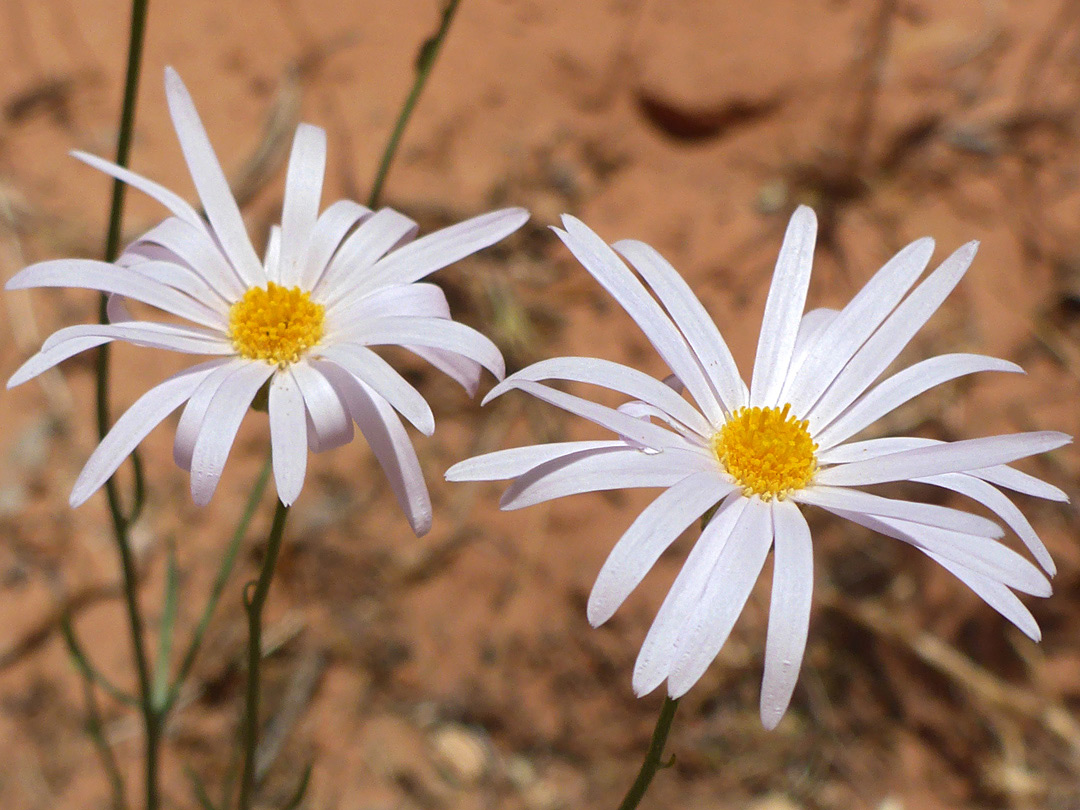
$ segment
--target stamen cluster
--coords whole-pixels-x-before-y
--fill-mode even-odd
[[[269,281],[266,287],[252,287],[230,309],[229,336],[237,352],[245,358],[262,360],[283,367],[298,361],[303,354],[322,339],[324,331],[324,306],[311,300],[310,294],[297,287],[287,288]]]
[[[785,404],[782,409],[774,407],[740,408],[712,439],[713,450],[726,471],[743,487],[745,496],[757,495],[766,501],[775,498],[783,499],[787,494],[808,484],[818,468],[815,453],[818,446],[812,439],[808,430],[808,422],[789,415],[790,404]]]

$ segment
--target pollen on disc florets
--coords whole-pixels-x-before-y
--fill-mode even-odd
[[[743,487],[745,496],[757,495],[763,499],[782,498],[809,483],[817,468],[815,452],[817,448],[808,430],[808,422],[789,415],[790,405],[786,403],[783,408],[765,407],[742,408],[735,412],[712,439],[713,450],[726,471]]]
[[[267,287],[252,287],[230,308],[229,335],[236,350],[244,358],[269,362],[283,367],[298,361],[303,354],[323,338],[325,307],[311,300],[310,294],[297,287],[287,288],[269,281]]]

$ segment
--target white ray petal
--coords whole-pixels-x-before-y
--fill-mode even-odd
[[[204,226],[195,226],[181,218],[169,217],[142,236],[124,252],[136,250],[147,243],[156,244],[203,277],[225,301],[234,301],[243,295],[246,289],[242,280],[230,264]]]
[[[773,542],[773,530],[771,510],[768,504],[755,497],[747,500],[747,504],[727,543],[721,552],[698,606],[677,641],[675,659],[668,680],[668,693],[673,698],[681,697],[698,681],[724,645],[754,586]]]
[[[96,290],[125,296],[142,302],[213,329],[221,330],[225,322],[221,314],[202,303],[174,289],[127,270],[105,262],[77,259],[60,259],[33,264],[16,273],[6,284],[6,289],[23,289],[43,287],[65,287]]]
[[[569,495],[628,488],[669,487],[696,473],[710,472],[702,456],[684,451],[670,450],[656,454],[648,454],[632,448],[617,448],[588,450],[559,458],[535,467],[514,480],[501,499],[500,507],[505,510],[513,510]]]
[[[998,465],[969,471],[969,474],[1010,490],[1053,501],[1065,503],[1069,502],[1069,496],[1059,488],[1034,476],[1004,465]]]
[[[314,366],[306,362],[298,362],[291,367],[292,374],[300,390],[317,439],[317,451],[323,451],[342,446],[353,439],[353,421],[335,388]]]
[[[499,241],[520,228],[529,219],[529,212],[522,208],[507,208],[478,216],[428,234],[389,254],[376,265],[364,286],[368,289],[387,284],[411,283]]]
[[[651,449],[656,450],[678,445],[681,439],[678,434],[661,427],[620,412],[616,410],[540,384],[523,380],[516,380],[513,386],[535,397],[581,417]]]
[[[924,238],[911,243],[889,260],[851,300],[824,332],[790,384],[790,396],[787,400],[795,413],[806,413],[833,381],[848,362],[890,314],[926,268],[934,249],[934,239]]]
[[[613,245],[634,267],[657,296],[692,348],[725,409],[730,413],[746,404],[745,387],[731,352],[711,317],[680,274],[651,246],[637,240],[623,240]]]
[[[988,537],[1001,537],[1005,533],[998,525],[986,518],[948,507],[883,497],[861,490],[819,485],[815,484],[790,496],[798,502],[820,507],[831,511],[842,510],[862,513],[881,518],[899,518],[935,527]]]
[[[716,563],[748,501],[738,492],[725,499],[694,545],[659,610],[647,634],[635,663],[633,678],[633,691],[640,697],[653,691],[668,677],[674,663],[677,641],[683,630],[700,610],[700,602],[706,587],[712,578]]]
[[[116,164],[82,151],[75,150],[69,153],[77,159],[141,191],[154,199],[182,220],[196,228],[205,232],[206,224],[195,208],[179,195],[159,184]]]
[[[641,512],[615,545],[600,570],[589,597],[587,608],[588,621],[595,627],[607,621],[637,586],[662,554],[682,533],[737,486],[723,479],[718,469],[691,475],[679,481],[661,494]]]
[[[411,219],[393,209],[383,208],[364,219],[360,226],[347,237],[330,261],[314,290],[329,309],[341,302],[348,302],[381,286],[373,283],[373,267],[387,252],[406,244],[415,237],[419,226]]]
[[[537,382],[552,379],[556,379],[579,382],[601,386],[630,396],[654,406],[703,437],[709,438],[713,432],[707,420],[683,398],[662,382],[642,372],[624,365],[601,359],[578,357],[561,357],[538,362],[512,375],[506,380],[493,388],[485,397],[483,405],[513,387],[517,381],[526,380]]]
[[[976,500],[997,514],[1020,538],[1046,572],[1052,576],[1056,573],[1056,567],[1047,549],[1030,523],[1017,506],[1002,492],[990,484],[972,476],[958,473],[951,473],[912,479],[918,482],[930,484],[951,490]]]
[[[791,363],[778,402],[785,403],[789,402],[794,381],[798,372],[820,340],[827,328],[839,313],[836,309],[825,308],[816,308],[805,313],[800,322],[793,351]]]
[[[776,405],[790,367],[797,334],[803,313],[811,272],[817,229],[817,220],[813,210],[806,206],[799,206],[790,219],[777,261],[764,311],[750,386],[749,406],[771,406]]]
[[[276,367],[258,361],[245,364],[224,380],[215,394],[208,408],[192,455],[191,468],[191,491],[194,502],[200,506],[206,505],[215,491],[241,422],[259,388],[270,378]]]
[[[280,369],[273,375],[269,388],[268,409],[274,477],[279,499],[286,506],[290,506],[300,494],[305,477],[308,451],[305,401],[290,369]]]
[[[952,254],[891,312],[883,323],[852,357],[809,410],[802,412],[809,419],[811,433],[816,434],[819,429],[830,422],[871,385],[899,354],[917,332],[936,311],[962,278],[974,258],[978,243],[972,242],[963,246]]]
[[[432,521],[431,503],[418,459],[404,427],[389,403],[368,386],[343,370],[328,363],[316,362],[315,366],[330,380],[346,405],[379,462],[415,534],[420,537],[429,531]]]
[[[131,265],[126,272],[134,273],[179,291],[218,313],[223,328],[228,322],[230,303],[203,275],[184,265],[171,261],[150,260]]]
[[[505,480],[518,477],[543,464],[572,454],[600,449],[624,448],[626,443],[616,440],[601,441],[579,441],[557,442],[506,449],[471,457],[452,466],[445,472],[445,480],[453,482]]]
[[[1070,442],[1072,437],[1056,431],[1038,431],[978,438],[907,450],[868,460],[832,467],[817,473],[816,480],[822,484],[838,486],[861,486],[952,472],[962,472],[1012,461],[1058,448]]]
[[[387,401],[424,435],[430,436],[434,431],[434,417],[428,404],[421,394],[398,372],[387,362],[369,349],[356,345],[332,345],[320,348],[321,357],[340,366],[366,384]]]
[[[174,437],[173,457],[176,464],[183,469],[190,472],[195,445],[201,432],[207,411],[214,396],[224,380],[250,362],[242,358],[234,358],[217,368],[203,378],[201,382],[188,399],[177,425]]]
[[[304,274],[304,265],[318,216],[326,163],[326,132],[320,128],[302,122],[296,129],[288,165],[282,213],[281,283],[287,287],[299,286]]]
[[[124,460],[149,432],[186,400],[205,377],[226,361],[217,359],[183,370],[146,392],[120,417],[93,452],[77,478],[70,497],[70,505],[75,508],[83,503],[108,480]]]
[[[451,378],[464,388],[469,397],[474,397],[478,389],[483,369],[481,365],[475,361],[450,351],[428,347],[411,345],[403,345],[404,348],[420,357]]]
[[[903,404],[935,386],[962,376],[989,371],[1023,373],[1023,369],[1014,363],[981,355],[957,353],[937,356],[919,362],[888,378],[858,399],[814,438],[820,448],[827,449],[845,440]]]
[[[477,361],[499,379],[505,375],[505,364],[498,347],[486,336],[469,326],[452,320],[420,316],[377,317],[363,322],[338,339],[369,346],[390,345],[418,345],[451,351]]]
[[[305,290],[312,290],[317,287],[331,259],[338,250],[349,231],[372,215],[372,210],[350,200],[338,200],[329,206],[317,219],[309,245],[308,253],[303,263],[303,270],[299,286]]]
[[[567,231],[553,229],[582,265],[623,308],[636,323],[670,369],[685,386],[706,417],[712,424],[721,425],[726,418],[716,394],[701,365],[683,336],[657,302],[612,249],[596,234],[574,217],[564,214],[563,221]]]
[[[772,505],[774,544],[774,570],[765,654],[764,673],[760,699],[760,714],[763,725],[768,731],[775,728],[789,705],[801,666],[807,639],[814,578],[812,540],[809,527],[797,506],[791,501],[773,500]]]
[[[190,96],[178,74],[170,67],[165,68],[165,80],[167,102],[177,135],[193,181],[208,218],[225,253],[248,286],[259,286],[263,280],[263,270],[247,234],[239,209]]]

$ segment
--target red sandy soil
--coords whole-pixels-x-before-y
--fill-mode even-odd
[[[465,0],[388,183],[386,201],[431,228],[509,203],[531,208],[532,223],[502,246],[440,274],[458,314],[498,339],[513,366],[557,354],[587,353],[666,373],[642,337],[545,228],[568,210],[612,241],[630,236],[652,243],[690,278],[747,370],[785,217],[799,201],[814,205],[823,223],[810,304],[839,306],[903,243],[930,233],[941,257],[970,238],[983,242],[973,270],[904,356],[908,362],[945,350],[988,353],[1023,363],[1027,377],[986,376],[929,393],[879,428],[951,439],[1038,428],[1080,432],[1076,400],[1080,370],[1080,3],[974,3],[969,0],[546,3],[535,0]],[[479,451],[564,436],[593,436],[584,425],[513,394],[482,410],[446,379],[416,363],[409,372],[434,405],[439,430],[416,443],[436,502],[434,531],[414,539],[362,441],[311,460],[308,484],[294,511],[268,615],[264,805],[281,808],[309,761],[315,762],[308,808],[614,808],[643,756],[661,698],[634,699],[629,677],[637,649],[693,538],[683,538],[605,628],[589,628],[583,604],[604,555],[651,493],[580,496],[506,515],[496,509],[499,486],[448,486],[441,474],[454,461]],[[791,712],[775,733],[761,730],[756,709],[769,601],[767,572],[719,660],[682,703],[670,744],[676,765],[659,775],[645,807],[910,810],[1080,807],[1080,563],[1075,506],[1022,502],[1060,565],[1052,599],[1028,601],[1045,631],[1041,645],[1030,643],[946,573],[895,542],[814,514],[817,586],[809,649]],[[280,212],[284,149],[298,119],[326,127],[331,147],[327,199],[365,197],[421,42],[438,21],[436,0],[348,3],[324,0],[152,3],[133,167],[190,196],[193,192],[164,108],[162,66],[175,65],[191,89],[223,163],[248,198],[245,213],[257,242]],[[101,668],[127,686],[133,682],[103,497],[72,512],[66,495],[94,443],[91,357],[0,398],[0,629],[0,802],[6,808],[106,808],[110,792],[83,727],[84,697],[56,629],[58,604],[73,599],[79,632]],[[116,0],[4,0],[0,5],[0,261],[5,274],[43,257],[100,254],[110,184],[65,154],[71,148],[111,153],[122,84],[127,8]],[[181,640],[190,628],[268,444],[264,417],[249,417],[211,507],[195,509],[170,455],[172,421],[143,444],[151,497],[138,529],[151,634],[159,616],[166,548],[175,543],[182,574]],[[237,724],[245,631],[239,590],[259,562],[272,502],[268,493],[167,739],[164,783],[168,807],[195,807],[185,767],[220,793]],[[9,374],[53,328],[94,318],[91,293],[8,294],[2,368]],[[115,408],[181,364],[148,350],[116,351]],[[134,713],[99,696],[136,807],[140,729]],[[1023,466],[1074,492],[1080,457],[1068,448]],[[132,193],[126,223],[133,234],[162,216],[158,206]]]

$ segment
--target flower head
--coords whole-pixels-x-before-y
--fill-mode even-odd
[[[109,323],[59,329],[8,381],[11,388],[78,353],[114,340],[214,358],[181,371],[145,393],[121,417],[88,460],[73,489],[71,503],[79,506],[111,476],[126,456],[164,418],[182,405],[173,456],[191,475],[192,496],[199,505],[210,501],[243,417],[259,391],[266,387],[275,480],[281,501],[290,504],[302,489],[308,450],[324,451],[348,443],[357,424],[381,463],[414,531],[421,535],[431,526],[430,500],[415,453],[397,413],[428,436],[435,428],[431,410],[420,393],[370,347],[401,344],[451,376],[472,395],[484,367],[501,380],[505,369],[499,351],[485,336],[451,319],[446,298],[439,288],[420,279],[507,236],[527,220],[522,209],[497,210],[415,240],[417,224],[390,208],[374,211],[344,199],[319,212],[326,157],[325,131],[303,123],[297,129],[288,168],[281,225],[273,227],[263,260],[256,255],[225,177],[186,88],[174,70],[166,69],[166,92],[174,126],[206,216],[171,191],[128,170],[81,152],[76,157],[150,195],[173,214],[130,245],[115,264],[79,259],[48,261],[25,268],[8,282],[7,288],[74,287],[110,293]],[[185,324],[138,319],[129,312],[124,299],[133,299],[191,323]]]
[[[815,506],[912,545],[945,567],[1027,635],[1039,639],[1037,623],[1012,591],[1049,596],[1049,580],[1027,560],[997,541],[1004,531],[991,520],[953,508],[889,498],[863,491],[862,486],[894,481],[916,481],[952,490],[984,504],[1011,527],[1050,575],[1054,564],[1034,530],[1001,488],[1055,500],[1067,499],[1060,489],[1008,466],[1012,461],[1061,446],[1071,439],[1058,432],[1033,432],[951,442],[905,437],[849,441],[853,436],[906,401],[945,381],[980,371],[1021,372],[1014,363],[973,354],[948,354],[924,360],[874,384],[964,275],[975,254],[975,243],[962,246],[916,286],[933,252],[932,239],[917,240],[891,259],[842,310],[804,310],[816,232],[815,213],[801,206],[790,221],[768,295],[750,387],[746,386],[718,329],[680,275],[650,246],[632,240],[608,246],[581,222],[567,215],[558,235],[589,272],[628,311],[674,374],[664,383],[630,367],[603,360],[573,356],[541,361],[513,375],[489,392],[488,399],[517,388],[612,431],[617,439],[536,445],[499,451],[463,461],[446,472],[449,480],[514,480],[502,498],[503,509],[515,509],[575,493],[630,487],[665,488],[618,540],[598,576],[587,604],[592,625],[605,623],[636,587],[666,548],[701,516],[715,509],[659,610],[640,650],[632,679],[636,693],[646,695],[666,680],[671,697],[681,697],[702,675],[727,640],[771,549],[775,557],[761,705],[762,723],[774,728],[789,704],[805,649],[813,583],[811,531],[799,507]],[[599,385],[634,398],[615,410],[542,384],[547,379]]]

